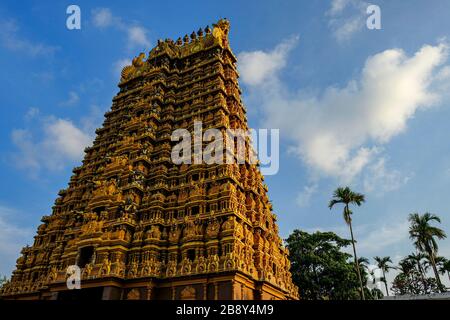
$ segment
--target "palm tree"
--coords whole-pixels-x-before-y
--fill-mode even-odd
[[[415,268],[415,263],[411,261],[411,260],[407,258],[402,258],[404,259],[400,260],[397,267],[394,267],[395,269],[401,271],[399,272],[409,279],[411,279],[411,273]]]
[[[359,265],[363,267],[365,269],[367,269],[369,264],[369,260],[365,257],[359,257],[358,260]]]
[[[412,264],[417,266],[417,270],[421,276],[424,287],[425,291],[427,287],[426,275],[426,272],[428,268],[429,267],[423,264],[422,265],[422,260],[426,259],[427,256],[423,253],[419,252],[415,253],[412,253],[408,255],[406,259],[409,260]]]
[[[354,237],[352,227],[352,217],[351,219],[352,212],[349,207],[350,204],[355,204],[359,207],[365,200],[364,195],[359,193],[354,192],[348,187],[343,188],[339,187],[334,191],[333,196],[329,203],[330,211],[334,205],[341,203],[344,204],[343,215],[344,219],[350,230],[354,256],[355,265],[360,285],[361,299],[365,300],[363,285],[357,256]]]
[[[362,281],[364,286],[368,285],[367,284],[368,277],[369,271],[369,260],[365,257],[359,257],[358,260],[358,264],[360,269]]]
[[[413,271],[415,267],[415,263],[410,260],[411,259],[405,258],[401,260],[400,260],[397,267],[395,268],[398,270],[402,273],[406,275],[408,275]]]
[[[446,273],[447,271],[447,275],[450,281],[450,260],[446,260],[443,264],[443,271],[444,269]]]
[[[440,228],[430,225],[434,221],[440,223],[441,221],[439,217],[433,214],[427,212],[422,215],[415,213],[409,215],[410,226],[409,231],[410,237],[414,242],[417,249],[422,252],[427,254],[427,257],[433,269],[437,284],[440,290],[444,291],[439,275],[436,265],[436,258],[438,250],[438,246],[436,238],[440,240],[446,238],[445,232]]]
[[[381,290],[377,288],[373,288],[371,291],[372,298],[375,300],[383,299],[384,295]]]
[[[445,257],[439,256],[435,258],[436,264],[440,273],[443,275],[447,274],[450,280],[450,260],[447,260]]]
[[[382,257],[375,256],[374,259],[377,263],[378,268],[383,272],[383,283],[384,281],[387,296],[389,296],[389,292],[387,283],[386,274],[386,273],[390,271],[388,270],[393,268],[393,266],[390,266],[389,263],[392,263],[391,259],[389,256],[380,258]]]

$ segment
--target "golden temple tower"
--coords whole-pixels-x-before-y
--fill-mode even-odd
[[[276,221],[258,165],[246,161],[242,164],[214,164],[176,165],[171,161],[172,131],[182,128],[193,131],[194,121],[202,121],[204,127],[248,129],[246,116],[237,80],[236,59],[230,49],[228,41],[229,23],[222,18],[218,23],[176,41],[160,40],[147,57],[142,53],[123,69],[118,92],[91,147],[87,147],[82,165],[74,169],[67,189],[60,190],[51,215],[42,217],[33,245],[23,248],[10,282],[0,292],[5,299],[280,299],[298,299],[298,292],[291,279],[288,252],[279,236]],[[81,289],[68,290],[67,281],[67,268],[74,265],[80,267]]]

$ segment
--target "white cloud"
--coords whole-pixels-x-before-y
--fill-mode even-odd
[[[13,217],[14,217],[20,214],[15,210],[4,206],[0,206],[0,261],[3,261],[0,265],[0,275],[9,277],[15,266],[15,261],[19,256],[21,248],[27,244],[32,244],[33,229],[21,227],[11,221]]]
[[[127,28],[129,45],[133,47],[137,47],[138,46],[146,48],[150,48],[150,41],[148,40],[147,33],[146,29],[142,27],[136,26],[132,26]]]
[[[25,115],[25,120],[28,121],[29,121],[36,117],[40,114],[40,112],[39,108],[34,107],[30,107],[32,108],[29,108]]]
[[[11,138],[14,145],[19,149],[19,153],[14,155],[14,164],[21,168],[29,169],[31,174],[35,177],[34,173],[41,168],[37,157],[40,154],[35,145],[32,141],[32,137],[31,133],[27,130],[23,129],[16,129],[12,131]]]
[[[408,234],[409,226],[408,221],[400,221],[400,222],[378,225],[372,230],[368,232],[366,231],[357,235],[357,248],[361,255],[368,256],[381,255],[389,248],[390,253],[394,251],[396,245],[399,245],[403,242],[409,242],[409,232]]]
[[[64,101],[59,104],[62,106],[72,106],[78,103],[80,99],[78,94],[74,91],[70,91],[67,100]]]
[[[93,137],[95,133],[95,130],[101,126],[104,118],[104,110],[100,107],[97,105],[92,105],[90,108],[89,113],[82,117],[80,120],[81,127],[83,132],[84,132],[90,136]]]
[[[450,78],[450,66],[445,66],[447,67],[442,68],[438,74],[436,75],[435,79],[438,81],[443,81],[447,82]]]
[[[450,66],[445,66],[447,67],[442,68],[436,75],[433,80],[433,83],[435,83],[436,90],[443,93],[443,94],[440,99],[449,99],[450,97]]]
[[[311,198],[316,192],[318,188],[317,184],[314,184],[310,185],[304,186],[303,190],[299,193],[296,200],[298,205],[301,207],[306,207],[309,205]]]
[[[120,76],[122,70],[125,66],[130,65],[131,65],[132,61],[129,59],[127,58],[123,58],[125,59],[120,59],[116,61],[113,65],[113,69],[114,73],[118,76]]]
[[[28,55],[33,57],[38,56],[51,56],[59,48],[55,46],[51,46],[41,43],[36,43],[29,40],[19,35],[19,28],[16,22],[12,20],[6,20],[4,21],[0,21],[0,44],[5,48],[9,50],[19,52],[23,54]]]
[[[355,220],[354,221],[353,226],[353,230],[356,242],[357,252],[359,256],[371,257],[375,255],[383,255],[388,251],[393,254],[398,245],[399,250],[404,248],[404,244],[409,242],[409,225],[407,220],[401,221],[389,221],[387,224],[384,220],[376,224],[355,224]],[[348,227],[342,218],[342,224],[332,227],[328,227],[325,231],[322,227],[305,229],[306,232],[312,233],[318,231],[322,232],[329,231],[333,232],[346,239],[350,239],[350,232]],[[353,254],[351,246],[345,249],[346,252]],[[342,215],[340,211],[336,210],[333,214],[340,214]],[[356,215],[353,219],[360,219]]]
[[[17,129],[13,130],[11,136],[13,144],[18,148],[18,152],[13,154],[14,162],[19,168],[29,170],[31,176],[35,178],[38,176],[41,169],[54,170],[60,170],[70,163],[81,160],[84,154],[84,148],[92,143],[92,136],[76,126],[69,120],[52,117],[47,117],[41,120],[41,126],[39,130],[25,129]]]
[[[368,57],[360,75],[350,81],[343,87],[328,87],[320,93],[307,94],[290,90],[288,85],[281,81],[278,74],[282,66],[286,65],[287,53],[281,56],[276,67],[272,67],[271,82],[259,81],[258,73],[245,63],[256,64],[250,60],[240,60],[239,67],[243,83],[249,86],[251,94],[249,98],[255,105],[261,105],[265,120],[264,127],[280,128],[282,137],[288,137],[293,143],[292,150],[316,173],[337,178],[343,183],[349,183],[366,167],[382,155],[381,148],[394,137],[406,130],[408,121],[419,111],[435,104],[439,101],[440,94],[431,90],[432,79],[442,67],[447,57],[448,48],[443,43],[435,46],[425,45],[413,55],[409,56],[400,49],[390,49]],[[385,167],[384,159],[382,165],[378,167],[378,177],[389,177],[387,171],[381,172]],[[247,52],[248,57],[253,55]]]
[[[399,188],[407,183],[410,179],[411,175],[404,176],[400,171],[396,170],[388,170],[385,165],[385,158],[381,157],[371,165],[368,168],[368,172],[364,175],[363,181],[364,191],[369,193],[381,195],[383,193],[399,189]]]
[[[94,10],[93,11],[93,22],[96,27],[104,28],[107,27],[111,26],[114,22],[114,18],[110,9],[106,8],[99,8]]]
[[[332,16],[336,15],[340,13],[350,4],[352,0],[332,0],[331,3],[329,11],[328,10],[327,14]]]
[[[285,67],[288,54],[296,44],[298,41],[298,37],[293,37],[284,41],[278,45],[270,52],[257,51],[247,52],[241,52],[238,56],[238,61],[240,61],[240,68],[242,80],[245,83],[252,85],[258,85],[271,78],[274,73]]]
[[[69,159],[74,160],[80,159],[83,155],[83,149],[91,143],[91,138],[86,134],[74,125],[71,121],[63,119],[56,119],[45,127],[45,133],[46,137],[44,143],[46,149],[51,150],[53,149],[61,154],[61,156],[66,157]]]
[[[115,16],[109,8],[97,8],[92,11],[92,18],[94,26],[101,28],[113,27],[114,28],[125,33],[127,37],[128,47],[132,49],[137,47],[143,49],[147,49],[150,47],[151,43],[148,37],[148,33],[147,29],[141,26],[135,24],[131,24],[126,22],[119,16]]]
[[[334,35],[339,42],[343,42],[350,39],[355,33],[361,30],[364,26],[364,18],[361,16],[356,16],[345,19],[337,26],[336,27],[336,23],[333,23],[334,33]]]
[[[343,42],[349,40],[354,35],[365,28],[366,10],[369,5],[367,2],[359,0],[332,0],[331,2],[330,9],[326,12],[326,16],[329,18],[329,27],[332,31],[334,36],[338,42]]]

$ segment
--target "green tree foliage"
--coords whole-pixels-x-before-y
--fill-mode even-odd
[[[294,283],[299,287],[299,292],[302,299],[317,300],[338,300],[359,299],[359,283],[356,271],[355,266],[351,260],[351,255],[341,250],[352,244],[350,240],[344,239],[331,232],[316,232],[312,234],[299,230],[295,230],[286,241],[287,247],[290,251],[291,269]],[[370,290],[366,288],[365,292],[369,299],[372,297]],[[379,297],[379,293],[375,292],[375,296]]]
[[[403,273],[398,274],[395,278],[392,284],[392,290],[395,295],[402,295],[409,294],[416,295],[427,294],[436,292],[440,292],[439,288],[434,278],[426,278],[423,280],[421,275],[418,271],[414,269],[407,274]]]
[[[380,289],[376,288],[371,289],[373,290],[368,290],[368,292],[366,292],[366,296],[370,299],[375,300],[382,299],[384,296],[383,292]]]
[[[436,282],[441,291],[445,291],[440,279],[436,261],[438,250],[438,245],[436,240],[441,240],[446,238],[445,232],[441,229],[432,225],[433,222],[442,223],[439,217],[433,214],[427,212],[422,215],[415,213],[409,215],[410,226],[409,231],[410,237],[414,242],[414,244],[419,252],[426,254],[434,273]]]
[[[352,191],[349,187],[339,187],[334,191],[333,196],[328,205],[331,210],[335,205],[340,204],[344,204],[343,213],[343,217],[345,221],[349,228],[351,236],[351,242],[353,249],[353,253],[354,261],[360,286],[360,291],[362,301],[365,299],[364,282],[362,278],[361,271],[359,266],[352,226],[352,215],[353,213],[350,207],[351,204],[359,206],[365,202],[365,195]]]
[[[390,269],[394,268],[388,263],[392,263],[391,259],[389,256],[385,257],[379,257],[377,256],[373,258],[377,263],[378,268],[382,271],[383,275],[382,281],[384,282],[387,296],[389,296],[388,283],[387,285],[386,273],[388,273]]]
[[[447,259],[443,257],[437,257],[436,260],[439,268],[439,272],[443,275],[447,274],[447,275],[450,281],[450,260]]]
[[[392,290],[395,295],[402,295],[409,294],[416,295],[440,292],[439,286],[435,278],[427,277],[425,272],[426,268],[426,261],[424,261],[422,255],[418,254],[411,254],[399,262],[399,267],[397,268],[400,272],[395,278],[392,284]]]

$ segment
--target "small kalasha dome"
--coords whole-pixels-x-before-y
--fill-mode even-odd
[[[287,249],[283,247],[276,222],[259,167],[251,162],[247,153],[243,164],[175,164],[171,158],[173,130],[183,128],[192,132],[195,121],[202,121],[204,131],[209,127],[224,130],[231,128],[248,130],[246,112],[240,97],[236,59],[228,46],[229,22],[222,18],[212,28],[208,26],[176,40],[160,40],[148,55],[141,53],[132,60],[132,64],[123,68],[117,93],[92,146],[85,149],[85,156],[81,166],[74,168],[67,189],[60,190],[51,215],[43,217],[32,246],[23,248],[10,282],[3,287],[1,296],[8,299],[298,299],[298,290],[292,283]],[[67,286],[67,271],[74,268],[80,270],[81,290],[70,290]]]

